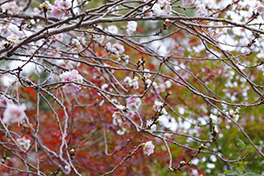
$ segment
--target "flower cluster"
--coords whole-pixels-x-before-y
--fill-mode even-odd
[[[127,25],[127,27],[126,31],[129,35],[130,34],[136,31],[137,27],[137,22],[133,21],[129,21]]]
[[[25,138],[25,137],[21,138],[16,140],[19,145],[24,147],[26,149],[24,150],[28,150],[30,146],[31,142],[30,140]]]
[[[75,84],[74,83],[78,83],[79,84],[83,83],[83,77],[79,74],[77,70],[73,70],[71,71],[67,71],[62,73],[60,76],[62,82],[75,82],[70,84],[68,84],[65,86],[64,87],[66,91],[72,91],[79,90],[80,88],[80,86]]]
[[[17,44],[19,43],[19,38],[16,34],[12,33],[7,37],[7,40],[11,41],[12,43]]]
[[[150,128],[151,133],[152,132],[156,131],[157,127],[157,125],[152,123],[154,122],[151,120],[147,120],[147,124],[146,124],[148,128]],[[151,124],[152,124],[152,125],[151,126]]]
[[[170,15],[171,11],[171,6],[169,2],[169,0],[158,0],[158,2],[153,5],[152,9],[155,14],[159,16],[160,15]]]
[[[19,11],[19,9],[16,3],[17,2],[12,1],[14,2],[5,3],[2,5],[1,6],[2,11],[12,15],[17,14]]]
[[[138,111],[139,107],[141,106],[141,102],[140,98],[130,97],[127,99],[127,107],[129,111],[134,112]]]
[[[108,32],[112,34],[118,34],[118,29],[115,25],[111,25],[107,27],[106,30]]]
[[[264,7],[263,2],[259,2],[259,0],[256,5],[255,6],[255,7],[257,11],[262,17],[263,19],[264,17]]]
[[[182,5],[185,5],[183,6],[187,5],[191,5],[194,1],[195,0],[182,0]]]
[[[160,110],[162,114],[167,115],[168,113],[167,112],[163,107],[163,102],[161,102],[157,100],[156,99],[153,106],[153,110],[156,112],[160,112]]]
[[[67,15],[69,13],[68,10],[71,6],[71,0],[56,0],[53,7],[51,11],[51,14],[55,17],[56,17],[60,19],[65,15]]]
[[[155,147],[152,143],[152,141],[147,141],[144,145],[143,152],[144,150],[144,154],[148,155],[148,156],[152,154],[153,152],[154,154],[154,149]]]
[[[125,50],[123,45],[122,45],[118,43],[113,44],[109,42],[106,44],[107,51],[108,50],[116,55],[122,54]]]
[[[25,104],[19,105],[8,103],[7,104],[6,109],[5,109],[3,117],[3,122],[6,124],[14,123],[18,122],[22,122],[25,119],[26,115],[24,111],[26,110],[26,108]]]
[[[128,77],[125,77],[124,81],[126,84],[127,82],[129,86],[136,90],[137,89],[139,89],[138,81],[138,77],[136,77],[132,80],[131,78],[127,76]]]
[[[207,14],[207,12],[205,4],[203,4],[199,1],[196,1],[195,4],[197,10],[196,13],[198,16],[206,16]]]
[[[114,112],[112,116],[113,118],[113,125],[118,126],[116,125],[121,126],[122,124],[122,117],[121,119],[122,114],[118,111],[117,111],[115,112]]]

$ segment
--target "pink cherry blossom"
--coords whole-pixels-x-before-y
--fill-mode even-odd
[[[197,11],[196,12],[197,15],[200,16],[206,16],[207,12],[205,4],[202,4],[200,1],[196,1],[195,3]]]
[[[138,111],[139,107],[141,106],[141,102],[140,98],[130,97],[127,99],[127,108],[131,111],[133,112]]]
[[[23,112],[27,109],[26,108],[25,104],[19,105],[8,103],[6,108],[4,112],[3,118],[3,122],[6,124],[20,122],[24,120],[26,116],[25,112]]]
[[[18,13],[19,9],[16,3],[16,2],[13,1],[13,2],[6,3],[2,5],[1,6],[3,12],[7,12],[9,14],[13,15]]]
[[[144,153],[145,154],[149,156],[150,155],[153,153],[154,153],[154,149],[155,147],[152,143],[152,141],[147,141],[145,144],[143,149]]]
[[[0,107],[6,107],[8,103],[8,99],[3,96],[1,96],[0,99]]]
[[[158,2],[161,6],[163,9],[165,6],[169,6],[170,4],[169,0],[159,0]]]
[[[64,82],[72,82],[79,83],[79,84],[83,83],[83,77],[79,74],[77,70],[73,70],[71,71],[63,72],[60,76],[60,77],[63,83]],[[75,92],[75,91],[80,89],[80,86],[73,83],[69,84],[68,84],[64,86],[64,89],[68,92]]]
[[[183,6],[187,5],[191,5],[194,1],[195,0],[182,0],[182,5],[185,5]]]
[[[64,37],[65,37],[65,33],[60,33],[52,36],[52,41],[54,42],[59,41],[63,41]]]
[[[37,8],[35,7],[33,10],[34,13],[36,14],[40,14],[42,12]]]
[[[55,17],[61,19],[64,15],[64,11],[56,5],[54,5],[51,11],[51,14]]]
[[[63,82],[69,82],[73,81],[71,82],[82,83],[83,81],[83,77],[79,74],[77,70],[74,70],[70,71],[64,72],[60,75],[60,79],[61,78]]]
[[[65,9],[65,10],[71,7],[71,0],[57,0],[55,1],[55,5],[56,5],[61,9]]]

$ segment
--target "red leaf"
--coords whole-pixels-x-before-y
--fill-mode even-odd
[[[137,26],[137,30],[140,32],[144,32],[144,30],[138,27]]]
[[[26,89],[29,94],[33,96],[37,94],[34,90],[33,88],[27,87]]]

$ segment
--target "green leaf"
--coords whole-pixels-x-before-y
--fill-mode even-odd
[[[244,142],[240,139],[238,139],[238,145],[244,149],[246,148],[246,146]]]

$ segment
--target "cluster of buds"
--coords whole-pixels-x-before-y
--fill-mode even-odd
[[[71,159],[73,159],[76,154],[76,151],[73,149],[71,149],[70,152]]]
[[[203,144],[202,143],[199,147],[199,150],[208,149],[206,148],[208,147]]]
[[[48,10],[48,6],[45,2],[41,4],[40,3],[39,9],[40,7],[41,11],[42,9],[45,14]]]
[[[10,159],[10,157],[3,157],[1,160],[2,163],[5,163],[5,161],[9,161]]]

